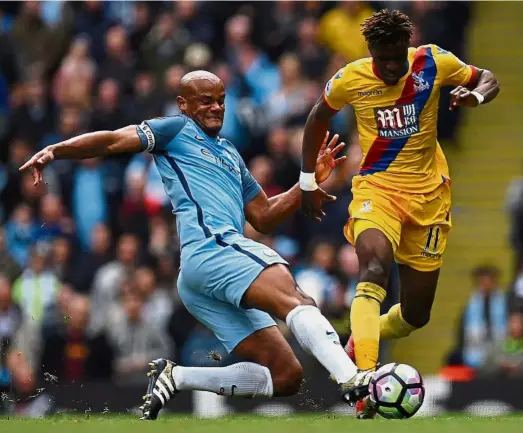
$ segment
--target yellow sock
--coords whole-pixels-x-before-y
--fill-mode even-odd
[[[352,302],[350,316],[351,328],[355,346],[356,362],[357,367],[362,370],[366,370],[375,368],[377,363],[379,350],[380,324],[380,306],[386,295],[386,291],[381,287],[375,284],[366,282],[362,282],[357,285],[355,298]]]
[[[405,321],[402,315],[400,304],[394,304],[388,312],[380,317],[380,338],[385,339],[396,339],[405,337],[411,334],[416,328]]]

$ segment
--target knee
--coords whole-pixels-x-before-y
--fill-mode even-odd
[[[270,368],[273,381],[273,396],[291,396],[295,394],[299,391],[303,377],[303,369],[298,359],[294,357],[292,359],[280,360],[277,364]]]
[[[430,320],[430,309],[415,309],[405,308],[402,304],[401,310],[403,318],[407,323],[413,327],[418,329],[422,328],[428,324]]]
[[[298,305],[305,306],[310,306],[317,307],[317,305],[314,299],[310,296],[306,294],[298,287],[297,288],[298,293],[297,302],[298,300]]]
[[[304,306],[310,306],[317,307],[315,300],[310,296],[301,290],[301,288],[295,283],[295,290],[291,295],[287,297],[285,304],[286,304],[286,310],[285,319],[288,313],[293,310],[297,307]]]
[[[391,261],[385,260],[378,256],[375,251],[366,251],[361,254],[358,254],[358,257],[363,257],[359,260],[361,264],[360,269],[360,281],[375,283],[383,287],[387,286],[391,268]]]

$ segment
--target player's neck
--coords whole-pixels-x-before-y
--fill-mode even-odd
[[[410,64],[409,60],[407,60],[404,66],[404,70],[402,75],[398,81],[399,82],[404,79],[407,74],[409,73],[410,69]],[[372,61],[372,71],[375,76],[382,81],[385,82],[379,72],[375,65],[374,61]],[[389,85],[386,83],[385,83],[385,84]]]
[[[203,133],[209,137],[209,138],[216,139],[218,138],[219,131],[210,131],[200,124],[193,119],[192,119],[197,126],[201,131]]]

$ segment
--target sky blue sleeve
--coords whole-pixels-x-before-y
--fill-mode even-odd
[[[142,150],[152,153],[164,151],[168,145],[184,127],[187,121],[186,116],[180,115],[164,117],[155,118],[150,120],[144,121],[139,125],[137,125],[137,132],[141,140],[142,146]]]
[[[242,159],[240,159],[240,165],[242,186],[242,190],[243,202],[244,206],[254,199],[260,192],[262,188],[254,178],[245,165]]]

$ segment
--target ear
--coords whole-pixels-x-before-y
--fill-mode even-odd
[[[178,106],[181,112],[185,114],[186,114],[187,106],[188,105],[187,100],[183,97],[181,96],[177,96],[177,100]]]

